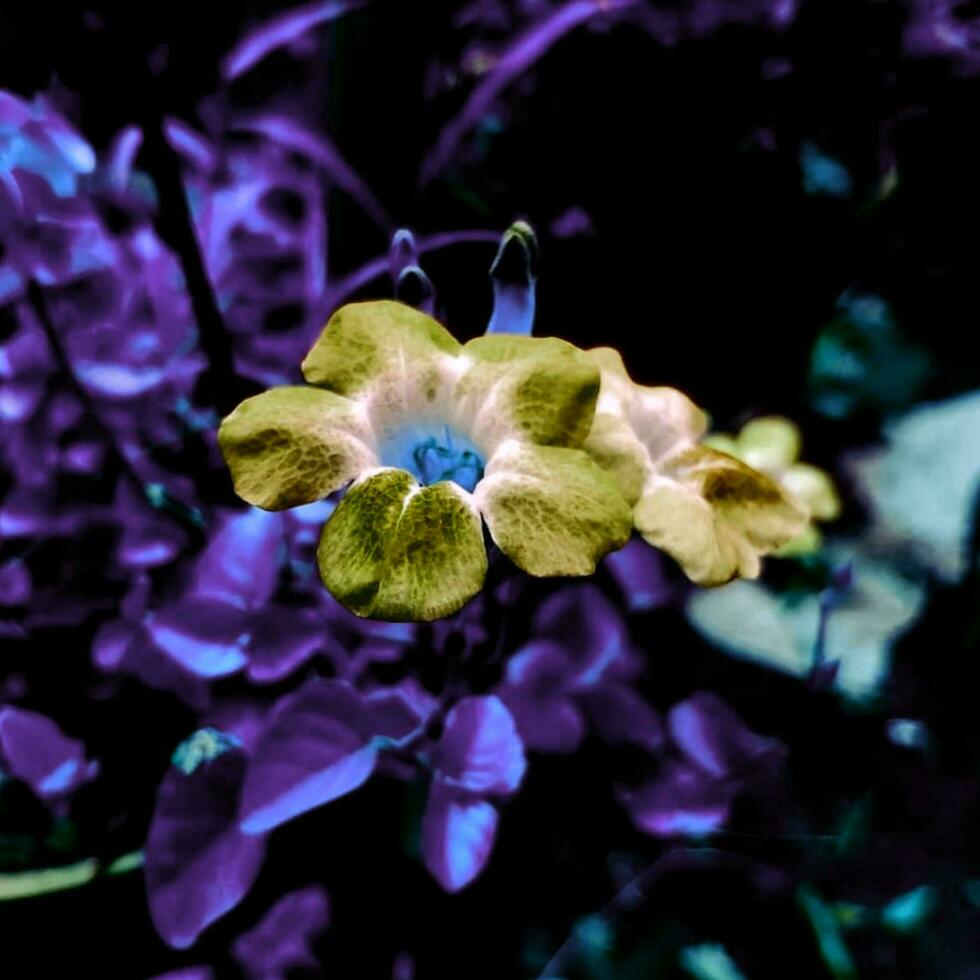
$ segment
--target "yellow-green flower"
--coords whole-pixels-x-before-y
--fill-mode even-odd
[[[719,585],[739,576],[751,578],[758,576],[761,556],[774,551],[796,536],[806,524],[806,512],[773,480],[732,456],[698,442],[706,429],[706,415],[681,392],[665,387],[646,387],[632,382],[618,353],[611,348],[597,348],[588,352],[601,370],[601,389],[592,426],[583,448],[613,477],[632,509],[635,528],[648,543],[669,553],[693,581],[702,585]]]
[[[833,521],[840,515],[841,501],[831,477],[823,469],[799,461],[803,441],[798,427],[791,420],[778,416],[764,416],[750,421],[735,435],[719,432],[706,437],[703,443],[739,459],[769,476],[809,512],[809,521],[801,532],[778,550],[777,555],[784,557],[811,553],[821,547],[822,535],[815,522]]]
[[[483,521],[496,545],[520,568],[535,576],[589,575],[602,555],[623,545],[631,532],[630,510],[611,479],[581,448],[592,423],[600,379],[597,367],[585,353],[559,339],[503,334],[479,337],[462,345],[434,319],[401,303],[383,301],[347,305],[335,313],[301,366],[308,386],[274,388],[243,402],[222,423],[218,440],[240,497],[270,511],[306,504],[352,484],[324,527],[317,553],[322,579],[333,595],[355,614],[389,620],[428,620],[452,614],[481,589],[487,568]]]

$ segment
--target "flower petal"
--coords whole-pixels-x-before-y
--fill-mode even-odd
[[[378,749],[370,742],[367,710],[359,693],[345,682],[315,679],[282,701],[257,743],[242,790],[241,827],[246,834],[261,834],[303,813],[327,803],[359,787],[373,773]]]
[[[701,446],[690,446],[663,463],[634,509],[635,526],[649,543],[663,550],[676,559],[690,579],[701,585],[720,585],[737,576],[752,578],[759,574],[761,556],[773,551],[799,533],[806,524],[806,513],[771,480],[730,456]]]
[[[593,348],[587,352],[601,370],[602,383],[596,410],[597,415],[606,414],[621,418],[628,424],[654,461],[696,440],[704,433],[707,422],[706,416],[688,397],[678,390],[664,386],[650,387],[637,384],[630,379],[619,352],[611,348]]]
[[[333,393],[314,388],[296,386],[275,388],[245,400],[222,422],[218,437],[219,445],[232,474],[236,493],[248,502],[269,510],[279,510],[313,502],[340,488],[376,462],[372,436],[354,403]]]
[[[317,556],[324,584],[339,601],[359,616],[394,621],[432,620],[456,612],[481,589],[488,566],[479,514],[469,494],[453,482],[441,482],[422,487],[404,470],[382,468],[350,488],[323,530]]]
[[[358,393],[374,384],[380,376],[392,371],[418,376],[426,362],[437,363],[441,355],[454,356],[460,352],[460,345],[442,325],[421,311],[391,300],[347,304],[335,312],[303,362],[302,371],[308,382],[346,396]]]
[[[592,421],[600,380],[597,368],[586,354],[564,340],[509,334],[494,334],[473,339],[463,347],[463,360],[467,365],[454,390],[454,408],[461,423],[468,425],[471,438],[490,455],[505,440],[513,437],[542,445],[580,447],[588,432]]]
[[[610,475],[627,501],[631,506],[639,500],[651,464],[648,451],[625,419],[607,412],[596,413],[592,426],[582,447],[604,471]]]
[[[471,798],[456,792],[437,779],[433,782],[422,821],[422,846],[425,865],[443,888],[450,893],[458,892],[472,881],[484,867],[492,851],[499,815],[494,806],[485,800]]]
[[[632,522],[629,507],[609,477],[582,450],[526,445],[508,440],[486,465],[485,476],[473,494],[496,544],[522,570],[536,576],[591,575],[597,561],[606,554],[623,546],[630,537]]]

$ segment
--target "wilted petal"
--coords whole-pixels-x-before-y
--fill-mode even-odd
[[[465,698],[456,704],[448,714],[435,761],[441,776],[449,785],[474,793],[487,794],[508,794],[516,790],[523,776],[526,765],[523,746],[512,716],[500,699],[494,696]]]
[[[483,869],[492,851],[498,820],[497,809],[487,801],[460,794],[436,779],[432,784],[422,822],[422,846],[424,862],[429,871],[446,891],[454,893],[468,885]]]
[[[455,483],[447,481],[421,487],[406,470],[381,469],[351,487],[325,526],[317,553],[322,580],[334,597],[359,616],[390,620],[431,620],[456,612],[481,589],[488,567],[481,522],[471,496]]]
[[[370,776],[376,763],[377,749],[370,741],[367,710],[361,697],[355,689],[340,681],[315,679],[282,701],[258,740],[242,793],[241,826],[247,834],[261,834],[301,814],[331,801],[357,788]]]
[[[81,742],[67,737],[51,719],[39,713],[11,706],[0,707],[0,762],[12,775],[28,784],[40,798],[51,800],[65,797],[97,773],[97,763],[86,763],[84,746]]]
[[[345,398],[317,388],[296,386],[275,388],[243,401],[222,423],[218,434],[219,445],[234,479],[236,493],[248,502],[269,510],[279,510],[315,501],[342,487],[364,470],[377,464],[371,436],[356,405]]]
[[[167,943],[180,950],[191,946],[204,929],[233,908],[244,897],[258,873],[266,846],[261,838],[242,834],[236,823],[238,798],[245,772],[246,758],[243,749],[206,731],[191,737],[174,756],[181,763],[171,766],[161,785],[147,840],[145,876],[151,915],[158,931]]]
[[[798,534],[806,525],[807,513],[786,495],[773,481],[732,457],[701,446],[691,446],[658,465],[658,475],[649,482],[634,510],[635,525],[647,542],[673,556],[692,580],[701,585],[720,585],[737,576],[756,578],[760,569],[760,557],[777,549]]]
[[[474,495],[496,544],[518,567],[534,576],[591,575],[599,558],[627,543],[633,526],[629,506],[606,474],[583,451],[547,446],[525,445],[511,440],[503,444],[490,460]]]
[[[318,963],[311,949],[312,940],[327,927],[329,919],[329,903],[326,891],[318,886],[312,885],[286,895],[273,905],[258,924],[235,941],[233,948],[234,957],[250,980],[285,980],[292,970],[317,967]]]

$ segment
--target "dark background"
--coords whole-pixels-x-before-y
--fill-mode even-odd
[[[638,380],[682,387],[726,428],[747,413],[780,412],[802,423],[812,461],[832,467],[838,447],[877,435],[873,418],[833,423],[812,413],[804,390],[809,351],[843,289],[856,286],[888,297],[907,336],[930,346],[947,368],[932,378],[925,394],[945,394],[977,374],[969,352],[978,321],[980,141],[975,140],[980,84],[939,60],[913,62],[901,54],[902,3],[808,2],[786,32],[734,26],[666,48],[633,26],[572,33],[539,64],[480,163],[418,192],[418,164],[463,96],[422,97],[431,60],[458,48],[448,4],[375,2],[322,32],[329,50],[327,131],[398,222],[422,233],[450,228],[503,227],[520,215],[539,227],[542,243],[537,332],[620,347]],[[576,918],[600,907],[610,896],[609,856],[623,852],[652,859],[660,847],[641,843],[611,795],[609,756],[591,747],[575,757],[535,760],[521,793],[507,808],[494,857],[477,883],[459,896],[445,896],[404,846],[422,796],[385,779],[274,834],[262,878],[248,899],[186,955],[170,952],[151,930],[139,875],[99,882],[82,892],[0,907],[5,976],[111,976],[143,978],[183,964],[212,963],[221,975],[235,975],[226,954],[229,941],[284,890],[322,879],[332,893],[333,925],[320,946],[330,977],[384,977],[397,950],[414,950],[418,977],[517,977],[529,941],[553,951]],[[217,87],[220,59],[246,27],[280,9],[269,3],[72,6],[34,1],[0,11],[0,86],[27,96],[56,80],[77,96],[77,123],[96,148],[131,120],[149,127],[165,113],[195,121],[199,100]],[[677,612],[667,610],[636,619],[633,633],[655,656],[670,657],[646,692],[662,708],[699,686],[723,691],[751,726],[794,745],[794,778],[802,798],[817,805],[875,785],[885,795],[915,781],[871,722],[790,682],[729,660],[698,641]],[[638,934],[731,941],[750,977],[826,977],[809,930],[791,905],[761,906],[742,873],[713,872],[668,878],[633,920]],[[127,743],[127,727],[152,716],[162,743],[180,740],[190,716],[171,699],[138,687],[106,707],[80,703],[75,693],[87,669],[85,636],[45,636],[43,643],[64,643],[59,670],[39,683],[67,726],[80,713],[101,711],[91,754],[113,756],[128,774],[141,746]],[[491,306],[485,277],[493,247],[472,245],[435,253],[425,261],[447,321],[461,337],[480,333]],[[942,676],[942,617],[967,601],[956,592],[902,649],[913,677],[924,645],[934,651],[926,710],[971,741],[970,708]],[[331,209],[332,263],[342,272],[385,250],[387,241],[336,194]],[[856,188],[849,200],[807,196],[801,191],[800,145],[812,140],[847,166]],[[929,860],[978,861],[977,840],[939,840],[897,803],[888,820],[900,837],[922,835]],[[294,66],[278,54],[240,84],[235,97],[246,103],[266,86],[289,87]],[[739,844],[745,856],[798,869],[809,859],[805,849],[762,841]],[[547,223],[573,204],[586,209],[595,234],[556,240]],[[151,805],[155,771],[143,786],[123,785],[108,770],[93,793],[131,793]],[[926,976],[900,947],[869,976]],[[876,205],[876,190],[891,153],[902,175],[895,194]],[[160,76],[146,69],[152,52],[166,48],[170,67]],[[888,877],[887,863],[854,874]],[[773,148],[759,143],[763,128],[776,134]],[[779,59],[793,70],[771,78]]]

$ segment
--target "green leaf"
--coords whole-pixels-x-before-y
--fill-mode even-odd
[[[223,421],[218,434],[218,443],[232,474],[236,493],[249,503],[271,510],[285,509],[322,499],[377,463],[371,430],[358,407],[348,399],[318,388],[296,386],[275,388],[244,401]]]
[[[626,544],[632,530],[631,510],[610,478],[581,450],[525,445],[510,441],[491,458],[474,495],[496,544],[520,568],[534,576],[577,576],[593,574],[597,560]]]
[[[884,563],[863,557],[859,546],[839,545],[827,548],[827,559],[837,567],[854,560],[854,584],[830,615],[825,644],[825,659],[840,663],[834,686],[848,697],[859,701],[872,698],[888,675],[891,647],[916,619],[924,604],[924,589]],[[729,653],[805,679],[813,667],[813,653],[820,615],[819,591],[781,595],[760,583],[739,581],[717,589],[698,592],[690,597],[686,609],[688,620],[699,633]]]
[[[821,956],[834,980],[857,980],[857,970],[845,943],[837,921],[833,913],[811,884],[805,883],[798,886],[797,899],[813,930]]]
[[[430,620],[453,614],[481,589],[488,567],[480,517],[469,494],[453,482],[441,482],[422,487],[404,470],[381,468],[352,486],[325,526],[318,549],[318,561],[325,586],[342,604],[359,616],[392,621]]]
[[[922,405],[886,426],[884,448],[867,451],[853,461],[853,470],[873,512],[875,535],[893,548],[900,547],[944,581],[955,584],[967,571],[969,535],[980,488],[980,390],[940,402]]]

